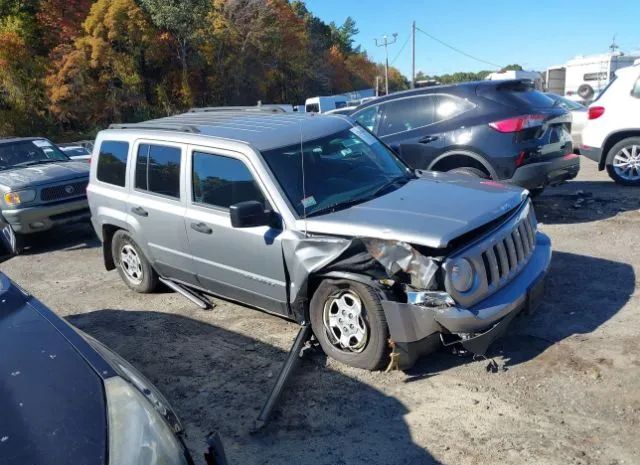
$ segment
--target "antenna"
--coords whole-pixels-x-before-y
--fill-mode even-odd
[[[307,220],[306,195],[305,172],[304,156],[303,137],[303,120],[301,117],[300,122],[300,147],[301,159],[302,181],[302,201],[303,209],[304,229],[304,233],[305,237],[308,237],[307,228]]]
[[[620,47],[616,44],[615,40],[616,40],[617,33],[613,35],[611,46],[610,44],[609,49],[612,52],[610,53],[615,53]]]

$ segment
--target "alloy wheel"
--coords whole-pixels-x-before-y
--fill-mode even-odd
[[[129,244],[125,244],[121,249],[120,254],[120,264],[127,278],[135,285],[137,285],[141,283],[143,279],[143,272],[141,260],[135,248]]]
[[[616,174],[623,180],[637,182],[635,181],[640,181],[640,145],[632,145],[623,148],[615,154],[612,165]]]
[[[328,297],[324,307],[323,318],[324,325],[329,339],[333,345],[340,350],[347,352],[359,353],[363,351],[366,346],[368,339],[368,330],[366,322],[364,318],[362,301],[358,295],[351,290],[342,290]]]

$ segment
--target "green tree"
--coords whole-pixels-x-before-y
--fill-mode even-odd
[[[189,105],[194,101],[189,80],[189,54],[194,45],[196,38],[200,36],[199,31],[204,25],[211,4],[209,0],[139,0],[144,9],[148,12],[153,22],[157,27],[170,33],[175,39],[182,72],[182,91],[185,104]]]

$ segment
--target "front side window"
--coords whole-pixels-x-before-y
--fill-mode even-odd
[[[407,131],[426,126],[435,122],[435,116],[434,112],[435,102],[435,97],[429,95],[417,97],[400,99],[386,103],[382,105],[382,116],[379,128],[378,135],[382,136],[394,134]]]
[[[386,190],[407,181],[413,176],[408,168],[374,136],[358,125],[331,135],[303,143],[293,145],[262,152],[263,157],[295,210],[301,217],[324,213],[350,205],[357,204],[384,194]]]
[[[357,122],[370,131],[374,132],[375,127],[376,123],[376,118],[378,111],[378,106],[372,106],[363,110],[354,116]]]
[[[101,144],[98,157],[97,170],[97,178],[99,181],[122,187],[125,187],[126,177],[126,169],[129,150],[129,145],[127,142],[115,141],[109,141],[105,140]]]
[[[266,207],[265,199],[247,166],[241,160],[223,156],[199,152],[193,152],[193,198],[196,203],[222,208],[228,208],[232,205],[246,201],[258,201]]]
[[[34,140],[19,141],[0,144],[0,170],[4,170],[54,162],[67,161],[70,159],[56,147],[48,141],[44,139],[38,139]]]
[[[147,144],[140,144],[138,150],[135,173],[135,188],[153,193],[180,199],[180,176],[181,148]]]

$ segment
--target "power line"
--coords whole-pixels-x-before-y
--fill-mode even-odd
[[[441,40],[419,28],[416,25],[416,30],[422,33],[431,39],[452,50],[476,61],[493,66],[497,68],[502,68],[503,66],[478,58],[459,49]]]
[[[411,34],[409,34],[401,47],[401,48],[394,58],[393,59],[390,64],[393,65],[395,62],[399,57],[408,43],[409,39],[411,38]]]

